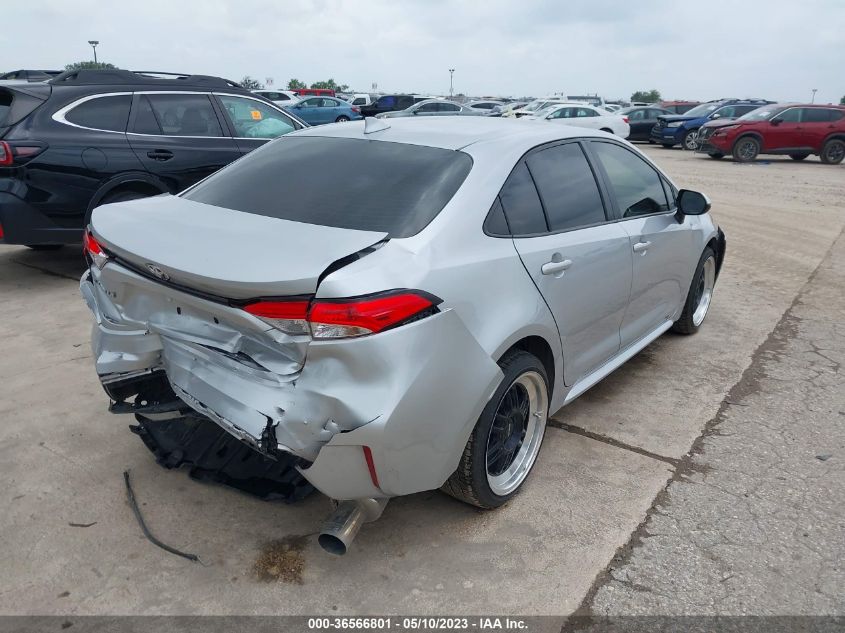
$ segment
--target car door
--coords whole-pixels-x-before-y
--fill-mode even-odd
[[[169,92],[136,92],[133,97],[132,111],[127,136],[131,147],[146,170],[160,178],[171,192],[176,192],[184,189],[238,158],[241,154],[235,141],[224,128],[210,95],[205,93]]]
[[[608,126],[609,122],[594,109],[587,107],[579,107],[575,109],[576,111],[576,122],[578,126],[585,127],[592,129],[597,129]]]
[[[619,225],[629,237],[629,247],[633,262],[633,276],[629,303],[620,329],[621,343],[623,349],[650,333],[671,319],[682,304],[688,289],[691,253],[694,247],[694,237],[689,225],[699,223],[698,217],[689,216],[680,224],[675,216],[674,201],[675,195],[670,186],[651,164],[630,148],[608,141],[590,141],[590,149],[596,158],[611,198],[615,215],[620,220]]]
[[[428,103],[424,103],[413,106],[408,110],[415,116],[437,116],[440,112],[440,104],[436,102],[432,102]]]
[[[820,151],[822,144],[826,137],[834,131],[835,127],[834,122],[834,118],[838,113],[831,109],[821,108],[817,107],[815,108],[802,108],[803,111],[801,116],[802,122],[800,128],[800,147],[814,148],[815,151]]]
[[[502,189],[499,198],[507,219],[516,249],[525,267],[553,314],[560,334],[564,358],[564,383],[570,386],[602,365],[618,351],[620,345],[619,330],[627,303],[630,288],[632,260],[628,235],[617,223],[609,222],[595,175],[578,141],[537,148],[518,163]]]
[[[301,101],[292,107],[299,117],[311,125],[319,125],[321,122],[320,103],[322,102],[322,98],[316,97],[309,97]]]
[[[217,101],[229,128],[230,134],[234,137],[241,154],[245,154],[262,145],[270,140],[304,127],[285,112],[257,99],[227,94],[217,93],[213,95]]]
[[[803,108],[793,107],[785,110],[771,118],[763,135],[764,145],[763,150],[768,151],[786,148],[796,148],[802,146],[802,119]]]
[[[629,140],[646,140],[656,119],[650,121],[646,118],[649,109],[635,109],[622,116],[627,116],[630,130]]]
[[[438,114],[442,116],[453,116],[461,114],[462,110],[461,106],[453,103],[438,103]],[[469,107],[465,109],[470,110]]]

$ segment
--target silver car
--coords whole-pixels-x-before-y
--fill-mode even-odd
[[[92,342],[97,372],[117,412],[134,412],[147,433],[158,423],[178,428],[202,420],[250,455],[285,464],[338,504],[319,539],[327,550],[343,554],[362,523],[378,517],[388,498],[437,488],[482,509],[500,507],[522,487],[539,453],[548,415],[576,398],[668,330],[691,335],[703,324],[725,252],[725,238],[708,213],[710,205],[704,194],[680,189],[631,144],[603,132],[565,126],[526,126],[522,122],[484,118],[435,118],[364,122],[305,129],[268,143],[177,196],[162,196],[99,207],[93,213],[85,244],[90,264],[80,286],[95,319]]]
[[[428,99],[417,103],[403,110],[380,113],[375,116],[380,119],[387,118],[399,118],[415,116],[483,116],[489,112],[480,110],[449,101],[440,99]]]

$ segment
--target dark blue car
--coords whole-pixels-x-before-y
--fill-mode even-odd
[[[344,122],[362,119],[360,108],[338,98],[314,96],[306,98],[293,105],[284,107],[301,119],[312,125],[317,125],[338,122]]]
[[[685,149],[693,151],[698,148],[698,140],[699,128],[708,121],[715,119],[728,120],[737,118],[755,109],[774,102],[765,100],[751,99],[724,99],[703,103],[681,115],[660,115],[650,134],[650,141],[662,145],[667,149],[679,144]]]

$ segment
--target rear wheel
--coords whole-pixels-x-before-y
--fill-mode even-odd
[[[337,117],[336,122],[346,122],[350,121],[350,118],[344,115],[340,115],[342,116]]]
[[[790,158],[796,161],[802,161],[808,157],[810,153],[796,153],[794,154],[789,154]]]
[[[698,144],[699,131],[698,129],[688,130],[684,136],[682,142],[682,146],[685,150],[694,151],[698,148],[699,142]]]
[[[709,309],[716,280],[716,260],[714,251],[709,246],[704,249],[695,272],[681,316],[671,327],[674,332],[682,334],[695,334],[702,324]]]
[[[838,139],[831,139],[824,144],[820,157],[822,162],[826,164],[840,164],[845,158],[845,141]]]
[[[530,473],[540,449],[546,426],[549,403],[548,377],[541,361],[528,352],[517,350],[507,354],[500,364],[504,378],[483,411],[466,445],[458,467],[442,488],[444,492],[462,501],[478,507],[491,509],[501,506],[516,494]]]
[[[746,136],[737,140],[732,149],[732,157],[738,162],[746,163],[754,161],[760,152],[760,143],[755,137]]]

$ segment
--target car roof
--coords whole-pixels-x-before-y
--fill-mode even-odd
[[[360,121],[348,123],[317,126],[298,131],[289,136],[307,136],[358,139],[362,140],[391,142],[434,147],[452,150],[460,150],[480,143],[491,144],[506,149],[524,152],[533,147],[545,143],[569,138],[593,136],[604,138],[605,134],[585,128],[503,118],[473,117],[403,117],[377,120],[387,126],[375,131],[367,132],[368,123]]]

